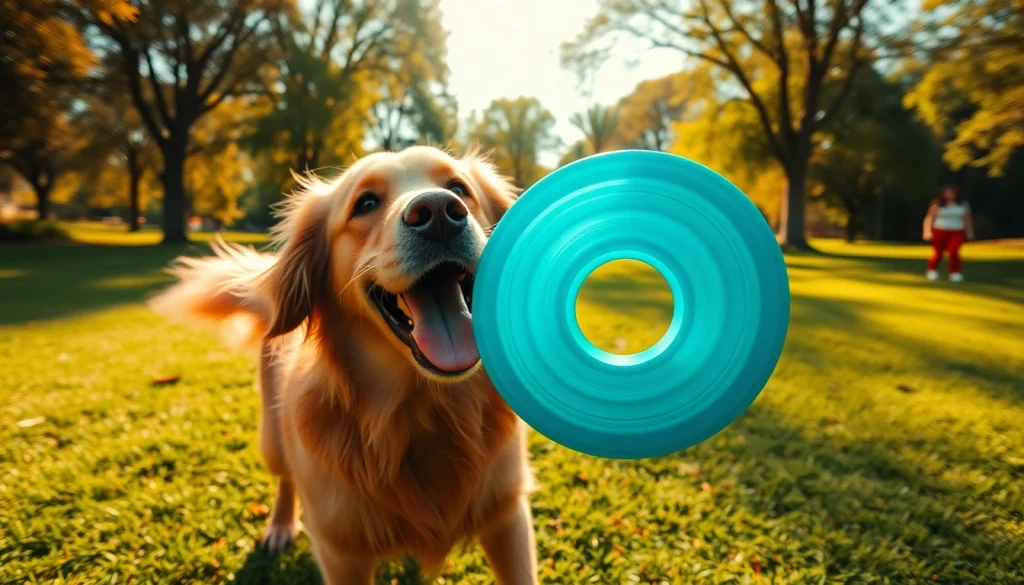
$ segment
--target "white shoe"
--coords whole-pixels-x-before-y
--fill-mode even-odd
[[[938,272],[934,270],[929,270],[926,272],[926,276],[928,280],[936,280],[940,277],[939,276]]]
[[[960,273],[951,273],[949,276],[949,280],[953,282],[962,282],[964,279],[962,274]]]

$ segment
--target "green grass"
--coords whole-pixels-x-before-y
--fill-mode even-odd
[[[125,226],[114,226],[98,222],[79,221],[75,222],[63,222],[62,224],[76,241],[83,243],[101,245],[134,246],[146,246],[160,243],[162,239],[162,233],[157,226],[146,226],[138,232],[129,232]],[[244,244],[258,244],[266,241],[266,234],[260,233],[236,232],[229,231],[221,233],[226,239]],[[208,242],[214,235],[210,232],[200,232],[189,235],[192,240],[200,242]]]
[[[739,420],[709,441],[674,456],[636,462],[612,462],[576,454],[534,435],[530,447],[541,486],[533,501],[543,583],[1022,583],[1024,574],[1024,249],[973,244],[966,248],[966,283],[926,282],[922,276],[925,247],[816,243],[824,253],[788,255],[793,296],[792,325],[783,358],[766,390]],[[307,538],[282,557],[271,560],[254,550],[272,488],[257,449],[258,402],[250,359],[230,353],[214,336],[167,325],[139,302],[167,280],[160,270],[182,247],[18,245],[0,249],[0,583],[317,583]],[[629,271],[608,274],[582,296],[581,318],[602,335],[640,347],[660,334],[650,323],[666,312],[667,298],[622,288]],[[442,583],[493,583],[479,548],[451,555]],[[382,566],[378,584],[418,584],[414,566],[397,562]],[[177,385],[152,386],[153,376],[182,375]]]

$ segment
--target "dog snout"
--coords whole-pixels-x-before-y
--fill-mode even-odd
[[[467,227],[469,211],[465,204],[459,197],[447,191],[432,191],[416,196],[407,206],[402,217],[404,224],[423,238],[439,242],[449,241],[457,236]]]

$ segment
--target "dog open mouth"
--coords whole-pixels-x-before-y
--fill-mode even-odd
[[[369,286],[369,295],[396,336],[410,348],[418,363],[436,374],[453,377],[472,368],[480,360],[473,333],[471,312],[472,304],[473,274],[460,265],[452,263],[444,263],[428,271],[411,287],[403,293],[391,293],[375,283]]]

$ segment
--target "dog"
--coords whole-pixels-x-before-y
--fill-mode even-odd
[[[272,552],[283,550],[304,527],[327,585],[371,584],[379,561],[405,552],[416,556],[426,573],[436,572],[455,545],[479,541],[499,585],[537,585],[536,545],[528,499],[533,479],[528,465],[525,424],[507,407],[480,364],[471,324],[473,277],[489,232],[514,202],[519,192],[485,157],[474,151],[459,159],[437,148],[417,146],[398,152],[373,153],[357,161],[333,181],[301,176],[300,188],[278,209],[281,219],[270,235],[277,251],[269,254],[215,240],[213,255],[201,258],[179,257],[171,269],[178,281],[149,301],[155,311],[185,324],[213,324],[237,345],[259,353],[261,401],[260,447],[269,470],[277,479],[277,493],[261,544]],[[296,499],[303,509],[300,525]]]

